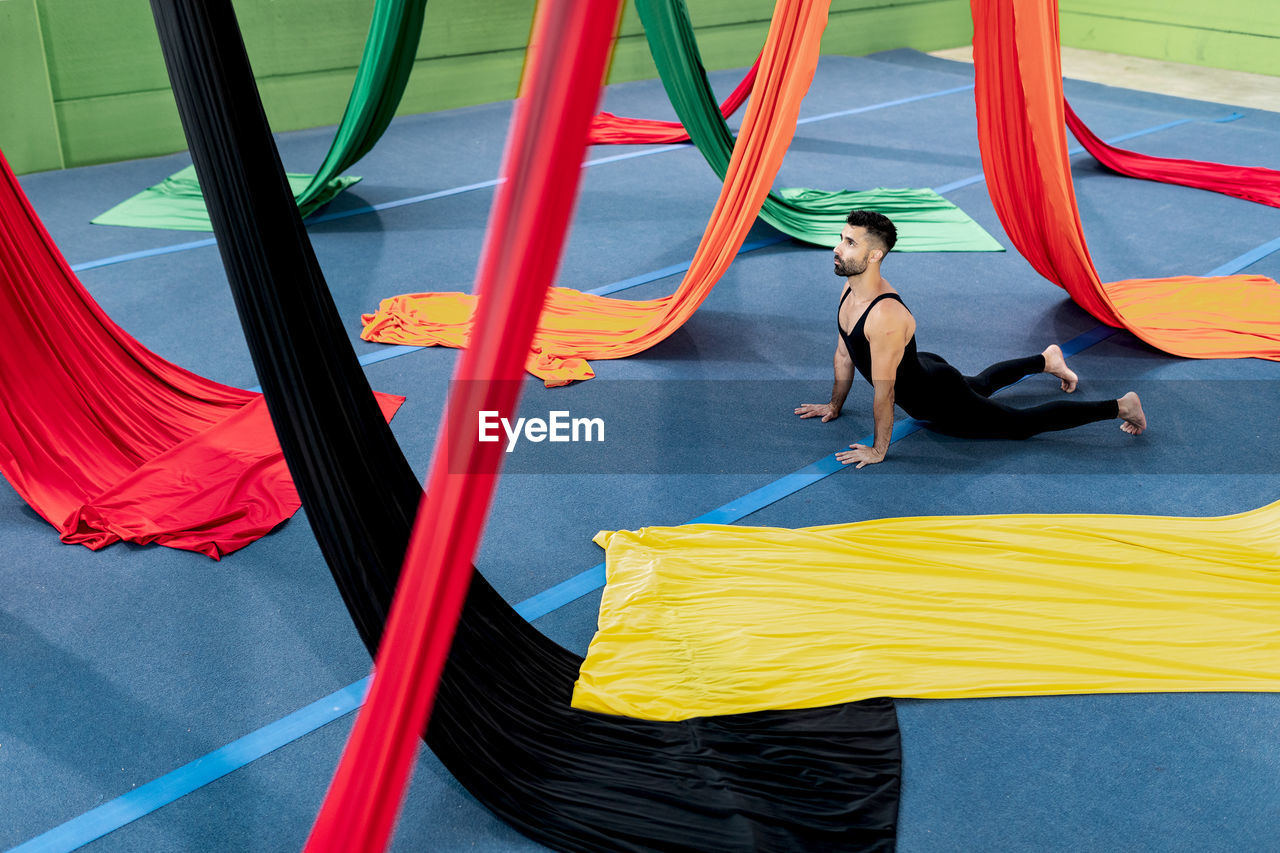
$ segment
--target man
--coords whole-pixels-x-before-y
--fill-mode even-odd
[[[936,354],[916,351],[915,321],[895,289],[880,274],[882,261],[896,243],[896,228],[888,218],[871,210],[852,210],[834,252],[834,273],[847,279],[837,312],[839,334],[834,358],[835,380],[830,403],[801,405],[794,412],[802,418],[820,417],[824,423],[838,417],[853,382],[855,368],[873,385],[874,446],[854,444],[836,456],[844,464],[855,464],[858,468],[883,461],[890,443],[895,404],[936,431],[971,438],[1026,438],[1044,431],[1066,429],[1101,420],[1122,419],[1121,430],[1136,436],[1148,426],[1138,395],[1131,391],[1115,401],[1062,401],[1021,409],[988,398],[995,391],[1033,373],[1047,372],[1060,379],[1061,390],[1072,393],[1079,378],[1068,368],[1060,348],[1051,344],[1042,354],[995,364],[976,376],[966,377]]]

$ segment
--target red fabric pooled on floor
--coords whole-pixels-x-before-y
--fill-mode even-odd
[[[300,504],[260,395],[208,380],[169,362],[146,349],[110,319],[79,282],[34,211],[6,160],[0,153],[0,339],[0,472],[35,511],[57,528],[63,541],[97,549],[122,539],[197,551],[216,559],[246,545],[289,518]],[[384,395],[380,402],[389,418],[404,399]]]
[[[1088,128],[1064,98],[1066,125],[1088,153],[1106,167],[1126,176],[1208,190],[1271,206],[1280,207],[1280,171],[1259,167],[1248,167],[1185,159],[1156,157],[1115,147],[1100,139]]]
[[[588,144],[673,144],[691,141],[681,122],[661,120],[624,117],[601,111],[593,119],[588,138]],[[743,105],[751,91],[761,62],[758,55],[756,60],[740,82],[721,104],[720,110],[726,120]]]

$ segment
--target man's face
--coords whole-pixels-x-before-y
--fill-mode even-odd
[[[846,225],[842,230],[840,241],[834,249],[834,271],[836,276],[845,277],[861,275],[867,268],[872,242],[864,227]]]

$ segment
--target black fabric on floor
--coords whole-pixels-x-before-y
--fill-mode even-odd
[[[716,850],[893,849],[901,760],[893,701],[879,699],[822,709],[770,712],[660,724],[575,711],[568,702],[581,660],[525,623],[476,573],[425,739],[455,775],[485,805],[535,840],[563,850]],[[184,127],[256,369],[308,517],[348,608],[370,651],[377,647],[421,489],[381,416],[349,345],[292,198],[264,115],[229,0],[151,0]]]

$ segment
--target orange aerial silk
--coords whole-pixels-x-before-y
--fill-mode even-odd
[[[703,236],[684,279],[672,295],[653,300],[627,301],[556,287],[549,293],[525,368],[551,387],[595,376],[585,358],[621,358],[646,350],[668,337],[693,315],[737,254],[773,182],[795,131],[800,105],[815,73],[830,0],[778,0],[768,38],[761,54],[757,78],[722,189]],[[460,293],[423,293],[398,296],[383,300],[376,313],[363,316],[363,339],[395,344],[467,346],[476,297]]]
[[[680,121],[672,121],[626,117],[602,111],[593,118],[588,140],[588,144],[676,144],[690,141],[690,136]],[[721,114],[726,120],[740,108],[750,94],[759,68],[759,57],[735,88],[720,105]]]
[[[1160,350],[1189,357],[1220,358],[1252,356],[1280,360],[1280,285],[1264,276],[1180,277],[1101,282],[1090,258],[1076,204],[1068,159],[1056,0],[971,0],[979,141],[986,181],[995,210],[1014,245],[1041,275],[1063,287],[1079,305],[1105,324],[1125,328]]]

